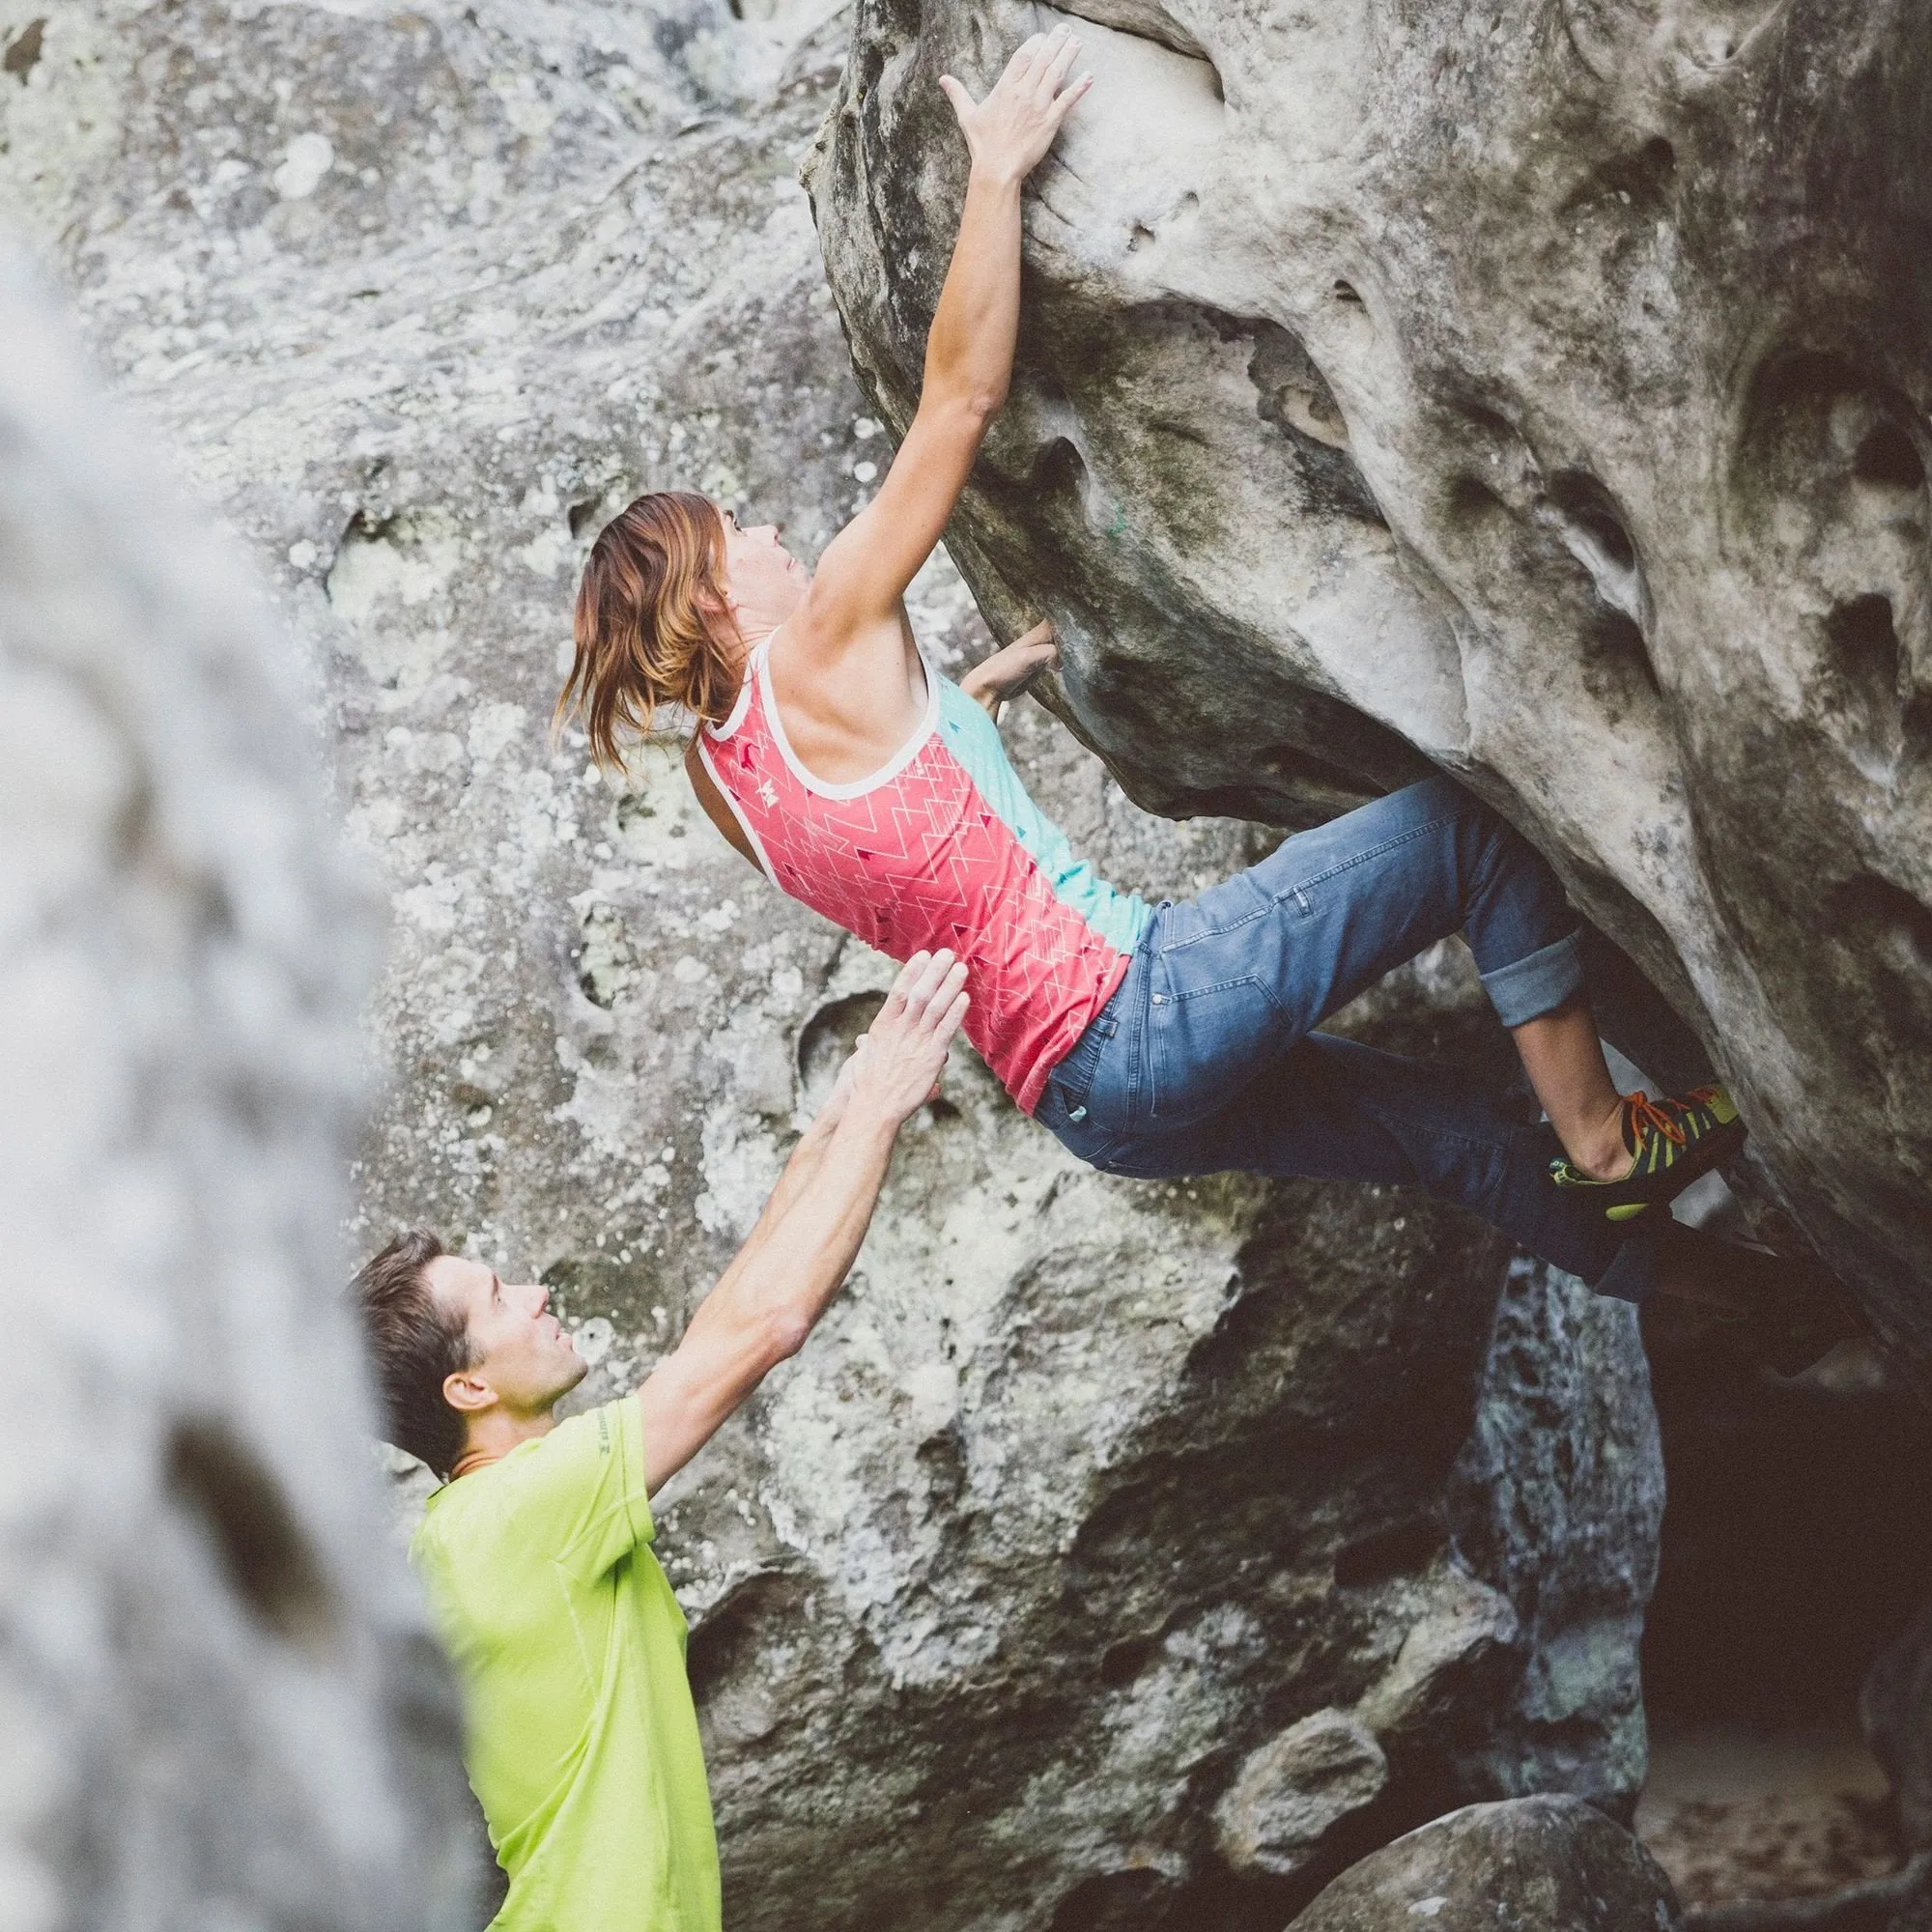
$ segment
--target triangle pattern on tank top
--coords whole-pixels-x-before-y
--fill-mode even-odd
[[[967,1036],[1024,1111],[1032,1112],[1052,1067],[1069,1051],[1124,977],[1128,957],[1060,898],[1031,855],[935,730],[900,770],[854,797],[830,796],[800,780],[771,731],[760,681],[754,678],[745,714],[727,740],[706,739],[707,763],[760,846],[781,889],[882,952],[902,960],[918,951],[950,947],[969,965]]]

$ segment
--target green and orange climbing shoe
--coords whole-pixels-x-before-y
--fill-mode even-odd
[[[1699,1178],[1733,1157],[1742,1147],[1747,1131],[1723,1088],[1704,1087],[1653,1102],[1642,1091],[1624,1097],[1622,1131],[1624,1142],[1633,1154],[1631,1168],[1619,1178],[1599,1181],[1561,1157],[1550,1162],[1550,1175],[1557,1185],[1587,1190],[1592,1203],[1612,1222],[1625,1222],[1670,1202]]]

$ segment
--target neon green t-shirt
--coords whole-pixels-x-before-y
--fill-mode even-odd
[[[718,1932],[721,1922],[719,1869],[706,1777],[685,1665],[685,1619],[651,1549],[640,1405],[630,1397],[574,1418],[433,1494],[411,1549],[465,1690],[468,1768],[510,1889],[492,1932]]]

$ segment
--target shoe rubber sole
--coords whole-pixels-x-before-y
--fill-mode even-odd
[[[1690,1144],[1678,1160],[1650,1174],[1633,1175],[1612,1182],[1587,1183],[1595,1194],[1605,1219],[1620,1224],[1637,1218],[1654,1208],[1666,1206],[1697,1179],[1733,1157],[1742,1149],[1747,1133],[1742,1121],[1735,1118]]]

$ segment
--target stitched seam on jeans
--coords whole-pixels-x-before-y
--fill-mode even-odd
[[[1316,886],[1381,856],[1452,822],[1449,817],[1440,817],[1412,828],[1407,832],[1385,840],[1380,844],[1354,855],[1345,862],[1301,881],[1288,891],[1297,894],[1309,887]]]
[[[1280,1012],[1287,1012],[1285,1009],[1259,976],[1248,975],[1165,996],[1168,1002],[1175,1005],[1209,994],[1245,986],[1253,986]]]
[[[1223,924],[1207,927],[1199,933],[1175,941],[1160,948],[1157,956],[1163,957],[1211,938],[1221,937],[1239,930],[1246,925],[1272,917],[1280,901],[1273,895],[1269,895],[1265,903],[1250,914]]]
[[[1447,815],[1429,820],[1354,856],[1347,861],[1295,883],[1279,894],[1268,894],[1268,903],[1249,915],[1222,925],[1215,925],[1158,949],[1160,957],[1185,949],[1203,941],[1234,932],[1250,923],[1270,917],[1285,900],[1293,897],[1304,918],[1314,914],[1307,891],[1455,821]]]

